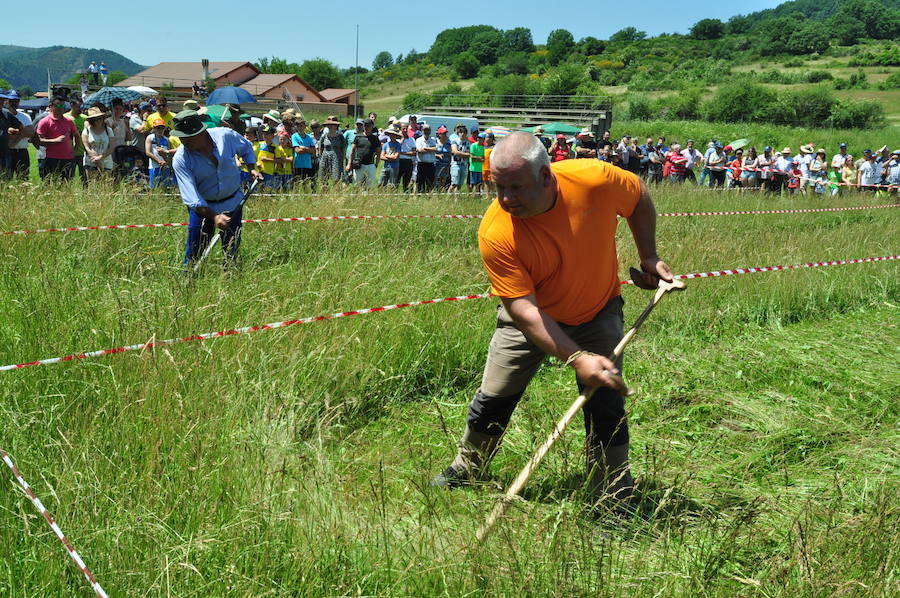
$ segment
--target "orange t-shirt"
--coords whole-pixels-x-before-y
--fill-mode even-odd
[[[506,298],[522,297],[534,293],[539,307],[556,321],[574,325],[590,321],[620,290],[615,242],[617,216],[629,217],[640,199],[640,179],[635,175],[605,162],[594,160],[567,160],[550,165],[558,186],[557,201],[552,209],[540,215],[522,219],[511,216],[495,200],[486,211],[478,235],[483,264],[491,281],[491,294]]]
[[[490,155],[493,150],[495,146],[491,146],[489,147],[485,147],[484,154],[484,159],[482,171],[483,180],[487,181],[491,181],[490,159]]]

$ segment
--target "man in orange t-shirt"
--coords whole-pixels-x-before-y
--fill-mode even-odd
[[[514,132],[497,145],[490,158],[498,195],[485,214],[478,233],[482,260],[491,282],[491,293],[501,298],[496,329],[490,344],[481,386],[469,407],[467,425],[454,462],[431,482],[434,486],[461,486],[482,474],[496,449],[518,402],[547,353],[574,368],[579,387],[599,388],[584,408],[587,437],[587,472],[593,500],[608,496],[625,501],[632,495],[633,481],[628,470],[628,432],[618,366],[606,358],[624,334],[615,239],[618,215],[627,219],[641,259],[641,286],[655,289],[660,278],[672,281],[671,269],[656,255],[655,238],[656,212],[645,185],[636,175],[598,160],[570,160],[551,164],[544,146],[532,135]]]

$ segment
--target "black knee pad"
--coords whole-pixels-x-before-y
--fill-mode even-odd
[[[484,394],[479,390],[469,406],[467,422],[469,427],[484,434],[493,435],[501,435],[507,426],[514,410],[522,396],[522,392],[506,397],[491,397]]]

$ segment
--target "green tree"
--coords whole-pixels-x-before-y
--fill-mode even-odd
[[[875,0],[848,0],[843,3],[835,14],[835,19],[839,20],[854,19],[859,21],[865,26],[866,36],[876,39],[896,40],[900,35],[900,11]]]
[[[5,90],[10,88],[12,86],[4,79],[0,78],[0,89]],[[73,82],[77,84],[77,79]]]
[[[646,39],[647,35],[646,31],[640,31],[633,27],[626,27],[616,32],[610,37],[610,41],[617,42],[632,42]]]
[[[789,37],[785,48],[790,52],[796,54],[808,54],[824,52],[829,46],[830,34],[826,25],[820,22],[812,21],[806,21],[799,26]]]
[[[298,74],[301,65],[287,61],[285,59],[274,57],[268,58],[260,58],[254,65],[259,69],[261,73],[268,74],[278,74],[289,73]]]
[[[342,75],[340,69],[335,65],[329,61],[323,58],[316,58],[304,61],[300,66],[298,74],[304,80],[318,90],[329,88],[338,87],[342,84]]]
[[[110,71],[107,78],[107,85],[112,86],[128,78],[128,75],[121,71],[115,70],[117,71]]]
[[[562,29],[557,29],[550,32],[546,44],[549,60],[551,65],[557,65],[574,51],[574,37],[568,30]]]
[[[586,69],[580,65],[569,63],[564,63],[551,71],[549,75],[543,80],[543,92],[549,95],[572,95],[580,85],[588,79]]]
[[[749,33],[753,25],[752,19],[745,15],[735,15],[728,20],[726,26],[726,33],[731,34],[742,34]]]
[[[591,56],[603,53],[606,47],[605,42],[593,36],[587,36],[578,41],[577,47],[577,51],[584,56]]]
[[[759,52],[763,55],[774,55],[786,53],[788,42],[794,32],[798,29],[798,25],[795,19],[790,17],[781,17],[774,19],[768,20],[759,37]]]
[[[447,29],[438,34],[428,53],[431,61],[437,64],[453,64],[455,60],[461,53],[471,49],[471,42],[478,34],[487,31],[499,31],[495,28],[487,25],[476,25],[464,27]],[[399,57],[395,62],[400,62]]]
[[[471,52],[465,51],[456,56],[453,62],[453,68],[460,78],[466,79],[470,79],[476,76],[481,65],[478,59]]]
[[[761,85],[738,82],[734,82],[719,87],[712,99],[701,107],[705,119],[720,122],[748,122],[769,120],[772,115],[773,109],[778,97],[775,92]]]
[[[699,21],[692,26],[690,30],[690,34],[694,39],[703,40],[712,40],[721,38],[725,31],[725,25],[720,19],[707,18]]]
[[[20,96],[25,99],[32,97],[34,93],[31,87],[27,85],[23,85],[25,86],[20,86],[17,90]]]
[[[531,30],[525,27],[518,27],[505,31],[503,34],[505,41],[505,47],[508,52],[520,52],[529,53],[534,51],[534,44]]]
[[[377,70],[387,68],[394,64],[393,58],[390,52],[386,51],[380,51],[375,57],[372,64],[373,70]]]
[[[840,45],[856,45],[860,39],[866,36],[867,32],[864,24],[856,18],[848,16],[839,17],[834,15],[828,22],[828,27],[832,35]]]
[[[498,67],[506,74],[521,75],[529,74],[529,56],[523,52],[514,52],[501,57],[498,63]]]
[[[496,63],[505,44],[504,35],[500,32],[495,30],[493,31],[484,31],[476,35],[472,40],[469,51],[484,65],[490,65]]]

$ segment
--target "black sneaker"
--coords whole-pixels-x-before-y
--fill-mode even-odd
[[[447,469],[433,478],[429,484],[433,487],[443,487],[452,489],[471,484],[471,477],[465,472],[459,472],[450,465]]]

